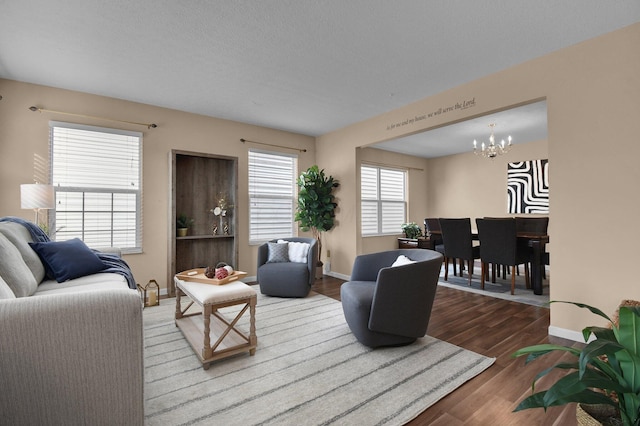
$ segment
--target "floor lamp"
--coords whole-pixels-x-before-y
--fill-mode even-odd
[[[52,185],[40,184],[21,184],[21,209],[33,209],[35,212],[35,221],[36,225],[40,226],[39,219],[39,211],[42,209],[53,209],[55,206],[55,199],[54,188]]]

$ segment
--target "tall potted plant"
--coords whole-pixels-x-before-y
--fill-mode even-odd
[[[333,228],[335,217],[335,209],[337,206],[333,193],[333,189],[339,186],[339,182],[331,176],[325,177],[324,169],[320,170],[318,166],[314,165],[301,174],[297,180],[297,184],[299,188],[298,202],[295,219],[299,223],[302,230],[306,232],[311,231],[314,237],[318,242],[318,249],[317,270],[319,269],[321,277],[322,265],[321,257],[322,249],[322,245],[321,234]]]
[[[526,355],[526,363],[530,362],[545,354],[555,351],[568,352],[576,358],[575,362],[562,362],[540,372],[534,379],[532,388],[535,392],[535,382],[554,369],[574,370],[558,380],[547,390],[534,393],[519,404],[515,411],[532,408],[558,406],[574,402],[578,403],[578,411],[586,404],[602,404],[614,407],[614,418],[618,418],[621,424],[627,426],[640,424],[640,307],[621,304],[617,320],[612,320],[599,309],[584,304],[572,302],[559,302],[572,304],[581,308],[585,308],[611,322],[610,328],[589,326],[582,330],[585,341],[593,334],[595,338],[581,349],[556,344],[543,344],[523,348],[514,353],[514,357]],[[611,422],[602,424],[617,424]]]

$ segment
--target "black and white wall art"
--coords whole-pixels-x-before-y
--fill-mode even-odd
[[[549,192],[548,169],[548,159],[535,160],[508,163],[507,178],[507,191],[508,213],[513,214],[549,214]]]

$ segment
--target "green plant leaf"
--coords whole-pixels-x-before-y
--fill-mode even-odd
[[[580,380],[587,388],[596,388],[609,391],[613,391],[620,393],[628,392],[628,387],[619,381],[620,377],[616,375],[611,376],[600,370],[593,368],[588,368]]]
[[[623,306],[619,308],[619,324],[617,328],[618,332],[618,341],[633,354],[640,355],[640,311],[637,306],[633,308]]]
[[[568,352],[577,357],[577,363],[560,363],[538,373],[531,384],[534,392],[537,381],[555,369],[568,369],[573,370],[555,382],[545,391],[534,393],[519,404],[515,411],[529,408],[540,407],[546,408],[552,406],[575,402],[591,404],[598,403],[618,407],[625,425],[640,424],[639,416],[640,410],[640,307],[620,307],[619,312],[619,324],[608,328],[596,326],[585,327],[582,332],[586,342],[592,336],[596,337],[580,350],[566,346],[546,344],[530,346],[516,351],[513,356],[527,356],[526,362],[530,362],[545,354],[556,351]],[[581,303],[553,301],[549,303],[566,303],[587,309],[611,322],[610,318],[599,309]],[[619,403],[609,397],[613,393],[617,396]]]
[[[553,300],[555,301],[551,301],[548,303],[561,303],[572,304],[581,308],[585,308],[589,310],[593,313],[602,317],[606,319],[610,322],[612,322],[612,320],[603,312],[599,309],[586,304],[576,302],[564,301],[557,301]]]
[[[577,370],[578,366],[577,362],[572,363],[559,363],[552,366],[538,373],[534,378],[532,384],[532,390],[534,390],[536,382],[547,374],[555,369],[573,369]]]
[[[640,424],[640,396],[636,393],[619,393],[618,396],[620,398],[621,404],[622,409],[620,411],[624,422],[626,417],[627,424],[631,424],[636,425]]]
[[[616,341],[617,339],[614,332],[611,328],[600,327],[596,326],[592,326],[583,328],[583,336],[585,332],[589,335],[592,334],[598,339],[603,339],[612,341]]]
[[[545,405],[544,399],[546,394],[549,391],[543,391],[533,394],[522,401],[514,410],[514,412],[534,408],[543,408],[545,409],[552,406],[559,406],[574,402],[588,404],[605,404],[617,407],[617,404],[604,394],[589,389],[585,389],[578,393],[565,395],[564,397],[557,399],[550,405]]]
[[[575,348],[560,345],[552,344],[540,344],[522,348],[513,353],[512,356],[513,358],[525,355],[529,355],[526,362],[530,362],[543,355],[556,350],[562,351],[569,352],[578,357],[580,354],[580,350]]]

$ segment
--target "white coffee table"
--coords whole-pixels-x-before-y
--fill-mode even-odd
[[[247,351],[254,356],[257,345],[257,339],[255,329],[255,311],[257,300],[257,295],[255,290],[242,282],[237,281],[222,285],[216,285],[185,281],[174,277],[176,292],[176,304],[175,323],[195,351],[205,370],[209,368],[210,362]],[[240,304],[244,304],[239,313],[230,321],[217,310],[221,308]],[[248,309],[250,317],[250,329],[248,334],[235,327],[238,321]],[[200,312],[184,314],[193,304],[197,304],[203,310]],[[186,295],[191,301],[184,310],[181,306],[181,295]]]

